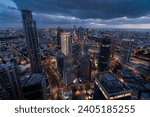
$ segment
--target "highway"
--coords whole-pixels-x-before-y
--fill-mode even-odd
[[[48,79],[50,90],[50,99],[55,100],[61,99],[60,98],[61,88],[61,84],[60,75],[59,77],[58,73],[56,69],[55,71],[54,64],[53,65],[50,58],[49,60],[46,60],[45,63],[44,61],[45,65],[44,69],[47,75],[48,75]]]

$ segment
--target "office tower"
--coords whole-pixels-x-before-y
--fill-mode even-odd
[[[33,74],[29,77],[22,80],[21,82],[23,95],[24,97],[24,99],[31,100],[41,100],[45,99],[43,100],[47,99],[47,93],[46,78],[47,78],[45,74],[43,73],[36,73],[38,74]]]
[[[57,67],[59,74],[62,75],[63,70],[64,58],[62,53],[57,53],[56,55]]]
[[[108,69],[108,65],[110,57],[110,50],[111,42],[109,37],[108,36],[104,36],[106,37],[103,37],[100,47],[99,54],[99,71],[106,71]]]
[[[60,46],[61,49],[61,33],[58,29],[57,34],[57,45]]]
[[[85,56],[81,58],[80,59],[80,77],[83,77],[88,79],[89,81],[90,79],[90,67],[91,69],[90,60],[90,56],[86,55],[88,56]]]
[[[78,38],[79,40],[83,40],[84,30],[82,27],[79,27],[77,32]]]
[[[72,63],[73,64],[77,64],[80,56],[81,54],[81,50],[80,45],[76,43],[72,43],[71,46],[70,59]]]
[[[76,72],[76,67],[75,66],[71,66],[67,59],[65,59],[64,62],[63,75],[63,80],[62,78],[64,85],[65,83],[65,87],[66,86],[72,85],[74,80],[75,80],[76,77],[77,79]]]
[[[40,73],[42,72],[41,63],[40,54],[38,45],[38,41],[36,27],[36,23],[32,18],[32,14],[30,10],[22,10],[23,28],[24,27],[25,36],[28,48],[28,50],[30,61],[32,73]]]
[[[68,56],[69,54],[71,41],[70,37],[70,33],[69,32],[65,32],[61,34],[61,48],[62,54],[63,52],[65,56]]]
[[[77,36],[76,35],[76,30],[77,32],[76,25],[73,25],[72,34],[73,37]]]
[[[61,33],[63,32],[63,28],[62,30],[59,26],[57,29],[57,44],[61,49]]]
[[[82,50],[81,54],[82,52],[82,57],[83,57],[89,54],[88,49],[89,51],[89,47],[90,47],[88,43],[82,43]]]
[[[22,98],[22,93],[20,81],[20,77],[18,68],[15,64],[11,63],[8,63],[0,65],[0,82],[2,87],[8,95],[10,99],[22,99],[23,97]]]
[[[115,39],[113,37],[111,40],[111,49],[110,50],[111,58],[113,58],[115,54],[116,44],[117,43]]]
[[[68,68],[64,68],[63,75],[63,82],[65,85],[66,86],[72,85],[74,80],[75,80],[76,76],[75,73],[75,69],[72,67],[66,67]]]
[[[130,57],[131,55],[134,42],[134,39],[123,39],[122,42],[121,57],[121,63],[122,63],[126,64],[130,62]]]

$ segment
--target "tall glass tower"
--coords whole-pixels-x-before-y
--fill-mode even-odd
[[[20,78],[20,74],[18,68],[18,66],[12,63],[8,63],[4,64],[1,64],[0,67],[0,83],[2,87],[8,95],[9,97],[9,99],[17,99],[15,100],[23,99],[23,97],[21,87]]]
[[[29,10],[22,10],[22,17],[24,30],[25,34],[25,37],[27,42],[28,50],[30,61],[32,73],[41,73],[42,71],[41,64],[40,51],[39,53],[38,41],[36,28],[36,24],[35,20],[32,19],[32,12]]]
[[[108,67],[108,65],[110,57],[110,51],[111,41],[109,37],[107,36],[105,36],[102,40],[102,41],[99,52],[99,71],[107,71]]]

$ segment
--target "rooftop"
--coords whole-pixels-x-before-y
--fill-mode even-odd
[[[132,96],[131,95],[132,90],[122,82],[115,77],[112,73],[107,72],[107,73],[97,75],[99,76],[97,77],[95,83],[96,81],[96,84],[99,88],[107,100],[108,99],[115,99],[128,96]]]
[[[27,78],[23,79],[21,83],[23,88],[24,87],[25,87],[33,85],[37,85],[41,83],[44,78],[46,78],[46,75],[43,73],[36,73],[38,74],[33,74]]]

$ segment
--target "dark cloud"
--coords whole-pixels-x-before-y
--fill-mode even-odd
[[[33,0],[23,0],[25,1],[17,0],[13,0],[17,5],[19,9],[25,8],[30,9],[36,12],[46,13],[50,14],[54,14],[78,17],[78,18],[85,19],[92,18],[109,19],[121,17],[123,17],[125,16],[130,18],[134,18],[147,15],[150,13],[150,0]]]
[[[105,27],[103,28],[111,27],[109,28],[117,27],[121,28],[122,27],[129,27],[136,26],[138,29],[138,26],[146,26],[150,28],[150,0],[13,0],[10,2],[14,1],[14,5],[12,5],[7,2],[5,5],[0,3],[0,21],[1,27],[22,27],[22,22],[20,9],[28,9],[32,10],[34,19],[36,20],[38,28],[39,27],[46,27],[54,25],[56,26],[61,25],[67,26],[71,26],[75,24],[79,26],[94,27]]]

